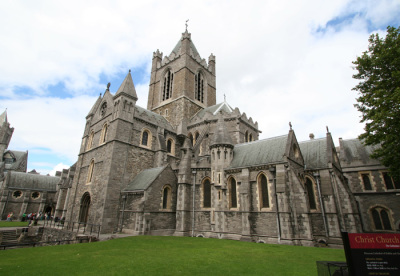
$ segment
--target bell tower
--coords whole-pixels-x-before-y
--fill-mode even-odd
[[[163,57],[163,53],[158,50],[153,53],[152,65],[147,109],[164,116],[175,128],[185,119],[189,119],[199,110],[216,104],[216,87],[215,56],[210,54],[207,65],[206,59],[202,59],[191,39],[191,34],[186,30],[169,56]]]

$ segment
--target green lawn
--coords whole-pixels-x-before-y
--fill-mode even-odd
[[[345,261],[344,251],[337,249],[261,244],[227,240],[181,237],[168,237],[138,236],[111,240],[102,242],[31,248],[4,250],[0,250],[0,275],[135,275],[257,275],[317,275],[316,260],[335,261]]]
[[[28,222],[26,221],[27,222],[13,221],[12,222],[6,221],[0,221],[0,228],[3,227],[18,227],[23,226],[21,227],[26,227],[28,226]]]

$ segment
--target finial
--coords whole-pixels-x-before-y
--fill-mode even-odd
[[[101,91],[99,97],[103,96],[102,95]]]
[[[109,89],[111,85],[110,81],[107,85],[107,89],[109,92]]]
[[[129,69],[129,73],[131,73],[131,69]]]
[[[189,20],[190,19],[186,20],[186,24],[185,22],[186,27],[186,31],[187,31],[188,25],[187,23]]]
[[[292,126],[291,122],[289,122],[290,130],[292,130]]]
[[[327,125],[326,127],[327,133],[329,133],[329,129]]]
[[[224,102],[226,102],[226,95],[224,93]]]

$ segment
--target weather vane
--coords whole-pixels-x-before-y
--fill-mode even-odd
[[[187,22],[185,23],[186,27],[186,30],[187,32],[188,24],[189,19],[185,21]]]

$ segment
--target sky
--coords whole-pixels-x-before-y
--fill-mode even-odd
[[[368,48],[368,36],[374,33],[384,36],[388,25],[398,27],[400,23],[400,0],[344,0],[326,1],[320,0],[198,1],[141,1],[39,1],[2,0],[0,4],[1,15],[0,21],[0,114],[7,109],[8,121],[15,130],[8,149],[28,152],[28,171],[35,169],[42,174],[54,174],[56,170],[67,168],[77,161],[86,116],[100,93],[104,93],[107,83],[111,83],[110,91],[115,94],[130,68],[139,99],[137,105],[146,108],[152,53],[158,49],[168,56],[185,30],[185,23],[188,18],[188,30],[201,57],[207,60],[211,53],[216,56],[217,102],[222,102],[225,94],[229,106],[236,107],[259,123],[260,139],[288,134],[290,121],[299,141],[308,140],[311,132],[318,138],[325,137],[327,125],[337,147],[339,138],[348,139],[356,138],[363,130],[359,113],[354,106],[358,94],[351,89],[358,83],[351,77],[355,73],[352,62]]]

